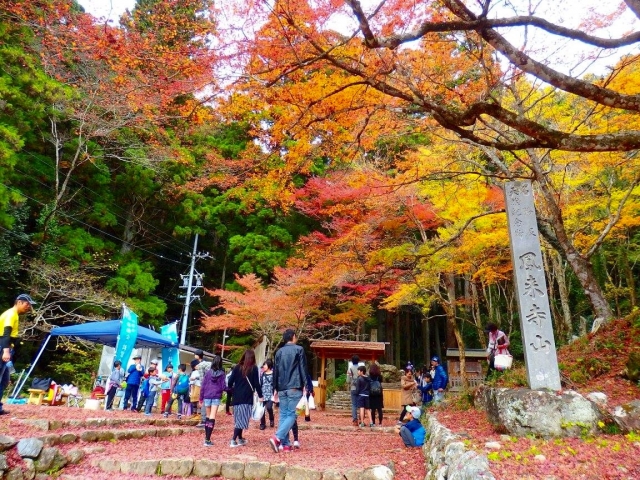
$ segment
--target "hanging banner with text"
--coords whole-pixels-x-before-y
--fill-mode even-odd
[[[116,346],[114,359],[122,362],[123,368],[127,365],[137,340],[138,322],[138,316],[124,305],[123,306],[123,313],[120,330]]]
[[[176,371],[179,364],[179,352],[177,347],[164,347],[162,350],[162,364],[164,369],[170,362],[174,367],[174,371]],[[177,345],[178,345],[177,330],[177,322],[161,326],[161,335]]]

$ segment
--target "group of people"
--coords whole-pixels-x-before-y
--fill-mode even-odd
[[[115,397],[118,390],[123,388],[122,408],[140,412],[144,409],[145,415],[150,415],[158,397],[157,405],[159,410],[166,418],[172,414],[173,405],[177,402],[177,416],[197,414],[202,381],[207,371],[211,370],[213,362],[204,361],[202,350],[197,350],[190,364],[190,373],[186,364],[179,364],[176,372],[171,362],[166,366],[164,371],[160,371],[157,359],[152,359],[149,367],[145,370],[141,356],[136,354],[133,358],[134,363],[125,371],[120,361],[116,360],[107,382],[106,395],[106,410],[112,410]],[[201,426],[205,426],[206,412],[204,405],[201,410]],[[222,369],[220,356],[218,358],[219,369]],[[223,379],[225,378],[222,370]]]
[[[186,364],[180,364],[175,373],[172,364],[168,364],[163,372],[158,371],[158,360],[153,360],[146,372],[140,354],[133,357],[134,362],[125,372],[120,361],[115,361],[107,386],[106,409],[111,411],[116,393],[120,389],[124,389],[123,407],[140,412],[144,406],[146,416],[150,414],[160,392],[159,408],[165,417],[171,415],[174,400],[178,403],[177,417],[194,412],[200,407],[201,421],[199,426],[204,428],[205,435],[204,446],[214,445],[211,438],[223,396],[227,394],[227,415],[232,402],[234,426],[230,447],[239,447],[248,443],[242,434],[249,426],[256,398],[264,404],[264,413],[260,420],[260,430],[267,429],[267,416],[270,429],[275,427],[274,405],[279,405],[279,419],[277,429],[269,439],[269,446],[277,453],[299,447],[297,416],[296,409],[303,397],[313,395],[313,385],[307,369],[305,351],[298,345],[295,330],[287,329],[283,336],[284,345],[276,351],[274,360],[267,359],[258,370],[253,349],[246,350],[239,361],[228,374],[224,370],[221,356],[215,355],[210,363],[204,360],[202,351],[196,351],[188,374]],[[430,368],[423,367],[419,373],[408,363],[401,379],[401,399],[402,407],[396,428],[406,446],[415,447],[424,444],[425,431],[420,421],[421,410],[418,405],[442,402],[449,377],[435,355],[431,360]],[[370,365],[368,375],[366,365],[354,354],[348,367],[347,375],[351,393],[353,424],[360,427],[371,426],[382,425],[384,409],[381,372],[377,362]],[[28,294],[21,294],[15,299],[14,306],[0,315],[0,347],[2,354],[0,361],[0,401],[8,384],[12,357],[12,345],[18,338],[18,317],[29,311],[35,303]],[[487,326],[489,335],[487,358],[489,365],[487,378],[495,371],[494,360],[496,354],[508,353],[509,339],[494,323]],[[7,414],[0,402],[0,415]]]

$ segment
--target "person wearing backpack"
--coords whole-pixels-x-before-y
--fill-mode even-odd
[[[144,407],[146,402],[149,395],[149,378],[151,374],[155,367],[149,367],[147,371],[148,372],[143,375],[143,379],[139,391],[139,397],[136,410],[140,413]]]
[[[145,416],[150,416],[152,415],[151,411],[154,405],[157,393],[160,389],[162,381],[160,377],[156,368],[152,367],[149,370],[149,377],[146,379],[148,392],[147,393],[145,411]]]
[[[433,400],[433,385],[432,387],[433,380],[430,372],[425,368],[422,373],[417,388],[421,391],[422,395],[422,405],[429,405]]]
[[[358,355],[353,355],[348,367],[347,374],[348,383],[350,386],[351,401],[352,409],[352,422],[354,426],[358,426],[358,413],[357,406],[358,396],[356,393],[356,384],[358,376],[358,368],[360,365],[364,366],[364,363],[360,362]]]
[[[369,400],[372,422],[375,426],[376,420],[376,412],[378,413],[379,423],[380,427],[382,425],[384,404],[383,400],[382,377],[380,368],[377,363],[372,363],[369,370],[370,386],[370,395]]]
[[[166,406],[166,409],[163,415],[165,418],[170,415],[174,400],[178,400],[177,418],[182,419],[182,409],[184,401],[189,402],[189,376],[186,372],[187,368],[185,363],[178,366],[178,374],[176,375],[172,390],[172,394]]]
[[[370,387],[370,379],[366,375],[366,367],[363,365],[358,367],[358,378],[356,384],[356,391],[358,398],[357,402],[361,421],[359,425],[361,427],[366,427],[365,418],[368,419],[368,426],[373,427],[374,425],[371,416],[369,401]]]

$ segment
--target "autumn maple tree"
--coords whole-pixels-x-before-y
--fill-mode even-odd
[[[548,6],[497,2],[493,0],[477,1],[452,0],[414,4],[399,0],[377,3],[369,3],[347,0],[342,4],[327,2],[278,2],[272,7],[267,1],[248,2],[246,9],[245,33],[255,43],[256,61],[248,63],[249,73],[276,87],[309,71],[322,72],[325,77],[343,77],[340,85],[327,83],[326,88],[309,91],[307,101],[300,101],[299,121],[305,123],[311,114],[333,103],[334,95],[348,88],[355,106],[368,91],[377,91],[404,111],[427,116],[465,140],[503,150],[546,148],[574,151],[630,151],[640,146],[640,135],[632,128],[612,128],[598,133],[576,132],[559,125],[541,122],[527,112],[522,112],[504,100],[504,92],[515,79],[527,75],[568,94],[582,98],[595,108],[607,107],[622,111],[638,112],[640,105],[637,94],[613,87],[610,80],[635,63],[635,58],[621,63],[603,77],[579,78],[553,66],[545,54],[553,58],[549,50],[527,39],[535,33],[545,32],[543,41],[550,45],[557,40],[606,51],[637,44],[640,38],[636,31],[611,39],[597,30],[614,24],[624,16],[637,16],[639,11],[636,0],[625,0],[626,5],[599,15],[587,13],[581,24],[569,28],[555,21],[556,10]],[[338,32],[333,25],[342,26]]]

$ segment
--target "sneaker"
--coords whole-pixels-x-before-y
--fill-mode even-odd
[[[240,445],[237,441],[233,440],[231,440],[229,445],[231,448],[235,448],[240,446]]]
[[[163,413],[163,417],[166,418],[170,417],[169,416],[169,413]]]
[[[179,421],[182,417],[182,415],[180,414],[179,415],[178,413],[177,418]]]
[[[232,414],[232,413],[228,411],[227,410],[226,415],[231,416]]]
[[[270,422],[270,428],[274,428],[274,422]]]
[[[293,443],[293,449],[300,449],[300,446],[299,441],[295,440]]]
[[[7,411],[3,409],[4,410],[0,410],[0,415],[7,415],[11,413]]]
[[[360,427],[362,428],[366,426],[365,425],[364,423],[360,423],[359,426]]]
[[[264,430],[266,429],[266,425],[262,424],[261,424],[259,428],[260,430]]]
[[[237,442],[239,446],[243,446],[247,445],[247,440],[243,438],[239,438],[237,441]]]
[[[352,422],[353,426],[357,426],[356,427],[358,426],[358,421],[354,419],[353,421],[352,419]]]
[[[293,450],[291,446],[287,445],[288,446],[283,446],[282,449],[283,452],[292,452]]]
[[[370,423],[370,427],[373,428],[375,425],[375,423]]]
[[[152,413],[144,413],[145,416],[152,416]]]
[[[274,435],[272,435],[269,439],[269,443],[275,453],[279,453],[279,448],[281,443],[279,439]]]
[[[204,428],[205,424],[202,422],[199,423],[195,426],[198,428]]]
[[[213,446],[213,442],[209,440],[205,440],[204,442],[204,446],[208,447]]]

